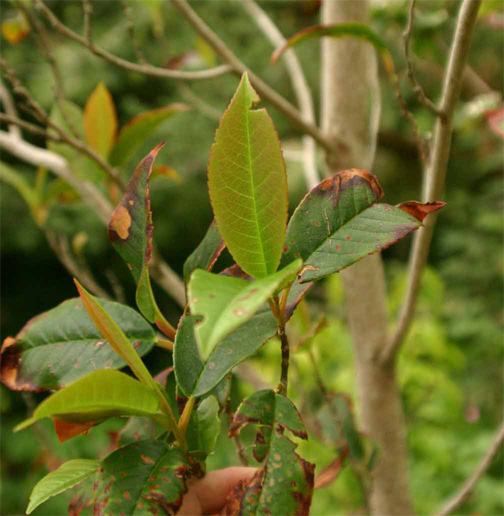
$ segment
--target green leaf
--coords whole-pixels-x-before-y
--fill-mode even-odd
[[[191,109],[186,105],[178,103],[169,105],[165,107],[149,111],[136,116],[121,128],[115,145],[109,159],[112,166],[125,166],[134,153],[138,150],[144,142],[162,122],[176,114]]]
[[[100,468],[100,462],[95,460],[79,459],[75,459],[64,463],[59,468],[42,478],[35,486],[30,496],[30,500],[26,513],[29,514],[37,507],[51,497],[59,494],[75,486],[95,473]]]
[[[231,254],[242,269],[254,278],[264,278],[277,270],[282,252],[287,218],[287,179],[280,144],[273,124],[265,109],[250,110],[260,100],[250,83],[245,72],[239,86],[228,108],[221,119],[211,151],[208,167],[208,180],[210,196],[215,217],[221,234]]]
[[[35,190],[22,175],[18,173],[15,169],[3,162],[0,162],[0,180],[14,188],[21,196],[30,209],[32,210],[36,207],[38,199],[37,198],[37,194]]]
[[[192,412],[186,435],[189,449],[191,451],[200,451],[207,455],[213,452],[216,446],[218,437],[221,429],[221,421],[219,415],[219,402],[215,396],[209,396],[201,401],[193,412]]]
[[[114,102],[109,92],[104,84],[100,82],[87,100],[84,112],[84,128],[85,138],[88,145],[104,158],[107,158],[114,144],[117,130],[117,117]]]
[[[347,37],[354,37],[369,42],[375,47],[378,52],[388,52],[387,46],[383,39],[374,32],[368,25],[357,22],[349,22],[332,25],[320,26],[313,26],[305,29],[297,33],[291,37],[279,48],[272,54],[272,62],[275,63],[278,59],[286,50],[306,41],[312,39],[318,39],[325,36],[329,36],[334,38]]]
[[[135,379],[121,372],[113,370],[97,370],[46,398],[35,410],[32,417],[16,427],[15,431],[23,429],[41,419],[49,417],[71,423],[77,423],[98,422],[110,417],[131,416],[164,417],[158,412],[159,406],[159,398],[154,390],[144,385]]]
[[[247,514],[269,514],[308,515],[313,491],[314,479],[314,465],[301,458],[295,451],[296,445],[285,435],[285,431],[289,431],[301,439],[308,439],[301,417],[293,403],[287,398],[270,390],[262,390],[253,394],[243,401],[235,415],[229,431],[229,437],[237,435],[243,427],[250,423],[259,424],[255,442],[254,457],[264,464],[250,481],[240,483],[228,497],[225,513],[230,515]]]
[[[423,204],[414,202],[406,203],[398,207],[377,203],[384,193],[375,176],[364,170],[352,169],[343,171],[323,181],[309,192],[296,209],[289,223],[286,238],[286,248],[282,262],[288,263],[298,256],[304,259],[304,265],[299,274],[301,282],[317,280],[348,267],[365,256],[382,250],[397,242],[421,226],[421,221],[427,214],[443,207],[445,203],[439,202]]]
[[[195,270],[191,277],[188,288],[190,309],[192,314],[204,316],[204,320],[196,326],[196,335],[201,358],[206,361],[217,344],[229,333],[243,324],[251,318],[284,281],[293,281],[297,272],[302,266],[302,260],[297,260],[281,270],[267,277],[252,282],[242,279],[209,273],[200,269]]]
[[[277,323],[271,311],[270,307],[266,304],[258,310],[250,320],[229,334],[218,344],[205,362],[201,361],[198,351],[194,332],[197,316],[183,316],[180,321],[176,337],[173,355],[174,361],[174,368],[178,386],[186,396],[201,396],[213,389],[229,372],[233,367],[256,353],[265,342],[276,334],[277,328]],[[300,284],[296,281],[290,290],[285,315],[287,321],[292,315],[295,308],[312,284]]]
[[[220,234],[214,218],[203,239],[195,250],[187,259],[184,264],[183,271],[184,281],[187,283],[192,272],[198,269],[211,270],[215,262],[225,247],[225,243]]]
[[[109,455],[102,461],[101,468],[96,477],[95,486],[94,514],[98,516],[123,514],[133,516],[152,514],[176,514],[182,503],[184,494],[188,491],[186,484],[190,471],[190,467],[184,454],[179,448],[169,447],[165,442],[154,440],[144,440],[119,449]]]
[[[35,317],[28,322],[15,338],[7,337],[3,343],[0,376],[1,381],[11,389],[33,391],[58,389],[97,369],[107,368],[116,369],[126,366],[126,361],[117,354],[104,338],[84,309],[81,299],[75,298],[64,302],[51,310]],[[111,315],[138,355],[143,356],[152,349],[156,340],[155,331],[135,310],[115,302],[95,299]]]
[[[74,280],[86,310],[96,326],[112,347],[125,361],[140,381],[149,386],[155,385],[154,380],[134,349],[130,342],[120,328],[94,296],[93,296],[82,287],[77,280]]]

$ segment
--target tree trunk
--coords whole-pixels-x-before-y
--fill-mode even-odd
[[[370,510],[373,515],[386,516],[412,516],[413,510],[408,475],[406,430],[400,395],[396,383],[395,364],[383,365],[378,359],[379,352],[387,343],[386,290],[381,256],[377,254],[362,260],[342,273],[348,318],[355,348],[358,387],[362,414],[362,428],[379,447],[379,456],[372,473],[369,497]],[[334,151],[325,157],[329,174],[347,168],[372,168],[379,115],[379,89],[375,51],[369,44],[351,38],[337,39],[325,38],[322,43],[322,123],[324,131],[334,140]],[[352,21],[367,22],[368,4],[366,0],[325,0],[322,10],[322,24],[331,24]]]

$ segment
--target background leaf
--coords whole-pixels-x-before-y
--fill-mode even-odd
[[[104,338],[84,309],[81,299],[76,298],[64,302],[51,310],[37,316],[29,321],[15,338],[7,337],[3,345],[0,378],[3,383],[13,390],[25,390],[32,391],[57,389],[70,383],[95,370],[105,368],[117,369],[126,366],[125,360],[119,356]],[[120,303],[97,299],[98,303],[111,314],[137,354],[142,356],[149,352],[155,344],[156,337],[155,330],[134,310]]]
[[[295,406],[289,399],[270,390],[263,390],[255,393],[244,400],[236,412],[230,427],[229,436],[237,435],[243,427],[250,423],[259,424],[254,452],[255,459],[264,463],[262,467],[249,482],[242,482],[235,487],[228,497],[225,510],[227,515],[250,514],[272,514],[305,515],[309,514],[314,482],[314,466],[300,457],[295,451],[296,446],[285,434],[286,429],[302,439],[308,439],[301,418]]]
[[[281,270],[264,278],[251,282],[242,279],[209,273],[200,269],[193,272],[188,288],[190,309],[192,314],[204,316],[204,320],[196,325],[196,335],[201,358],[206,360],[219,341],[231,331],[239,327],[252,317],[257,310],[271,297],[280,285],[286,281],[293,281],[302,264],[302,260],[297,260]]]
[[[151,110],[140,114],[129,121],[126,125],[121,128],[115,145],[110,156],[110,163],[114,166],[125,166],[129,160],[142,144],[162,122],[176,114],[190,109],[187,105],[178,103],[166,106],[162,108]]]
[[[88,145],[104,158],[107,158],[114,144],[117,130],[117,116],[114,103],[112,97],[104,84],[100,82],[87,100],[84,112],[84,128],[85,138]]]
[[[94,512],[96,516],[111,514],[142,515],[149,514],[176,514],[182,503],[183,497],[187,490],[186,481],[189,475],[189,465],[182,451],[178,448],[170,447],[165,442],[154,440],[144,440],[116,450],[102,461],[102,466],[96,478]]]
[[[287,219],[287,185],[285,167],[277,133],[269,116],[264,109],[250,110],[260,99],[250,84],[248,77],[244,72],[239,86],[228,108],[221,119],[211,151],[208,167],[208,185],[214,213],[220,232],[232,256],[245,272],[255,278],[263,278],[275,272],[280,262]]]
[[[59,494],[75,486],[95,473],[100,466],[100,462],[95,460],[81,459],[76,459],[65,462],[57,469],[44,477],[36,484],[32,491],[26,513],[29,514],[41,504],[51,497]]]
[[[299,274],[301,282],[317,280],[348,267],[365,256],[384,249],[405,237],[421,226],[421,220],[425,215],[421,212],[431,212],[442,208],[445,203],[434,203],[423,205],[419,203],[408,203],[405,209],[384,204],[375,204],[384,194],[375,176],[365,170],[349,169],[338,173],[324,180],[307,194],[296,209],[289,222],[286,238],[286,248],[282,262],[287,263],[295,257],[302,257],[305,265]],[[417,213],[418,218],[411,215],[413,211]]]

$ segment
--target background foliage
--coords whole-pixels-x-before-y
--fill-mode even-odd
[[[489,0],[483,3],[469,59],[478,81],[465,81],[458,109],[445,198],[448,205],[440,216],[430,258],[430,267],[424,277],[417,318],[399,358],[399,375],[407,419],[411,478],[417,513],[430,514],[466,479],[488,446],[502,417],[503,235],[502,138],[487,125],[486,112],[499,106],[503,85],[503,5]],[[81,107],[101,80],[114,98],[120,126],[139,113],[179,101],[193,106],[165,122],[145,141],[127,165],[128,177],[139,159],[163,139],[167,142],[157,160],[173,167],[177,174],[152,180],[151,191],[156,243],[166,260],[181,275],[184,260],[199,243],[212,219],[206,184],[206,163],[219,118],[239,82],[231,75],[187,84],[128,73],[96,58],[77,45],[54,35],[54,55],[62,69],[69,100]],[[72,281],[54,255],[18,193],[9,185],[1,184],[2,336],[15,335],[28,319],[77,294]],[[110,421],[84,436],[59,445],[48,421],[17,435],[10,431],[42,397],[13,393],[1,385],[2,514],[23,514],[31,487],[49,470],[68,458],[97,458],[110,451],[121,420]],[[309,296],[312,319],[326,312],[328,327],[295,354],[290,394],[304,415],[311,439],[299,444],[300,452],[320,470],[332,460],[319,428],[324,416],[308,350],[313,350],[320,373],[330,388],[356,396],[350,337],[346,326],[340,278],[336,275],[314,288]],[[191,31],[168,2],[131,2],[137,38],[148,61],[168,65],[183,56],[187,66],[203,68],[217,64],[216,56]],[[375,168],[390,204],[419,196],[420,168],[411,132],[397,105],[387,77],[381,77],[383,110]],[[293,93],[283,64],[270,65],[269,56],[273,50],[237,2],[195,1],[194,7],[247,65],[294,102]],[[78,199],[60,194],[48,213],[47,226],[77,242],[85,236],[81,254],[100,282],[107,286],[106,270],[114,270],[130,304],[134,305],[134,286],[127,269],[109,243],[105,231],[96,218]],[[411,49],[418,58],[418,76],[431,99],[439,94],[448,38],[452,31],[458,2],[430,0],[419,3]],[[50,112],[54,102],[54,83],[50,69],[30,35],[15,45],[2,40],[2,53],[42,106]],[[124,59],[136,59],[120,2],[94,2],[94,41]],[[315,492],[312,514],[364,513],[365,507],[356,475],[347,467],[330,487]],[[408,17],[406,1],[372,1],[372,25],[388,43],[399,71],[404,70],[400,36]],[[253,360],[247,374],[233,377],[232,405],[257,388],[252,383],[277,384],[279,344],[270,340]],[[502,452],[460,514],[503,514],[502,483],[503,460]],[[318,22],[317,1],[260,2],[286,36]],[[286,155],[291,208],[299,202],[305,191],[300,162],[290,159],[300,147],[299,136],[282,116],[270,109]],[[392,320],[404,295],[409,240],[384,252],[390,284],[389,309]],[[318,106],[319,46],[314,41],[296,49]],[[80,2],[47,2],[58,16],[75,31],[82,31]],[[208,467],[217,468],[238,462],[231,442],[223,433]],[[432,117],[402,80],[404,95],[422,131],[432,127]],[[33,514],[65,514],[68,497],[60,496],[39,507]],[[171,364],[170,353],[157,348],[145,358],[155,372]],[[176,304],[154,286],[161,308],[173,323],[179,317]],[[33,184],[36,171],[3,153],[2,158]],[[3,1],[1,14],[2,22],[16,14],[15,8]],[[244,428],[242,436],[248,451],[252,446],[253,433]],[[302,312],[298,310],[294,326],[303,332]],[[225,255],[218,267],[229,265],[231,259]],[[43,145],[35,136],[32,142]]]

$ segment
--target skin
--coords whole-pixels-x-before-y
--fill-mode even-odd
[[[217,513],[222,509],[225,503],[227,496],[236,484],[243,480],[247,481],[250,480],[256,471],[256,468],[242,467],[231,467],[224,469],[210,472],[205,475],[205,477],[189,486],[188,492],[184,497],[183,503],[177,515],[180,516],[196,516],[209,515]]]

